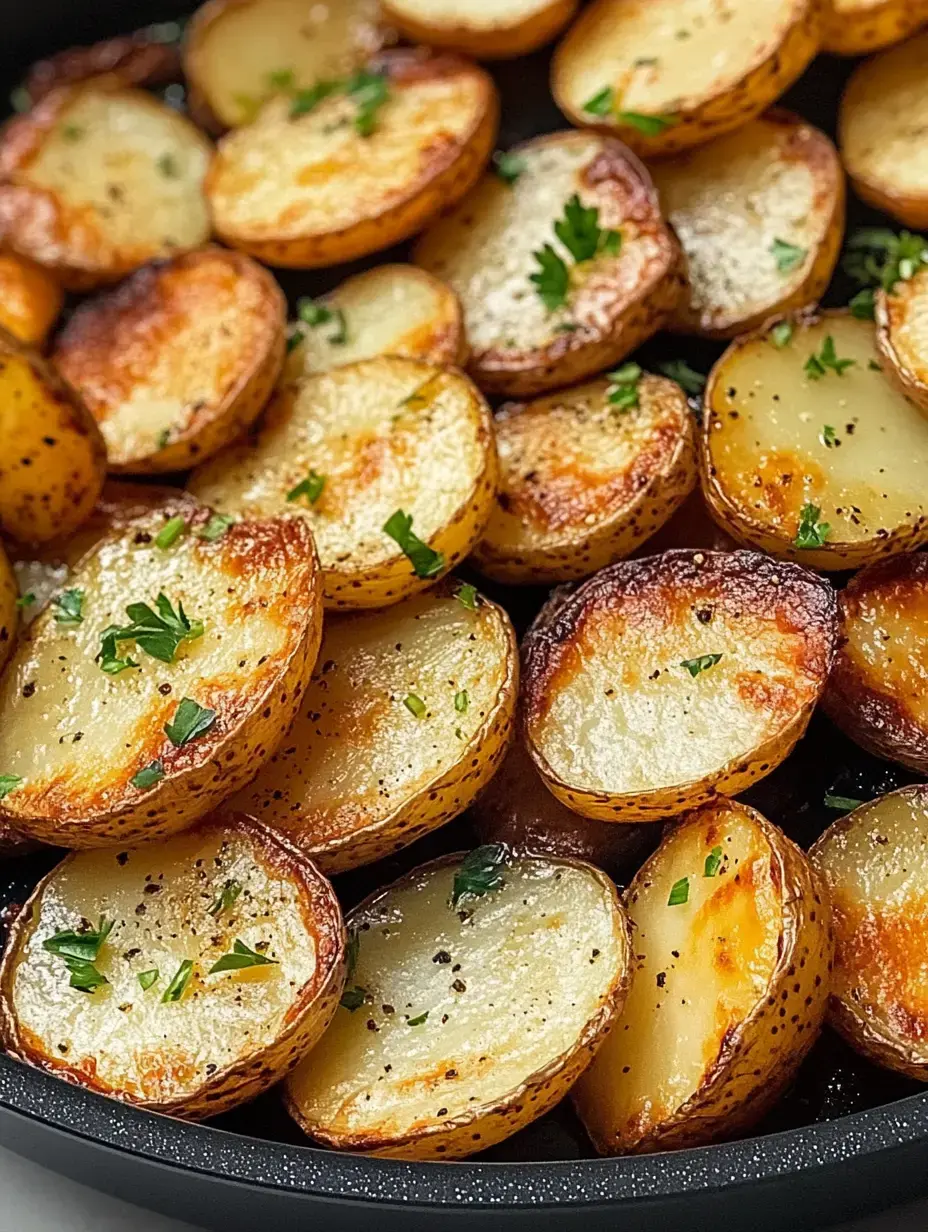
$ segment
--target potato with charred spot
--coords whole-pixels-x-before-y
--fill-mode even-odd
[[[906,38],[928,22],[928,2],[924,0],[825,0],[823,7],[823,49],[830,53],[844,55],[860,55],[883,48]]]
[[[64,295],[59,285],[48,273],[35,263],[11,253],[0,253],[0,327],[26,345],[41,346],[61,310]]]
[[[409,40],[446,48],[480,59],[511,58],[528,54],[552,40],[571,19],[576,11],[578,0],[494,0],[395,0],[385,0],[383,7],[386,18]]]
[[[882,288],[876,291],[874,304],[877,327],[877,344],[884,363],[885,374],[897,384],[906,397],[928,416],[928,268],[922,267],[908,279],[901,279],[888,291]]]

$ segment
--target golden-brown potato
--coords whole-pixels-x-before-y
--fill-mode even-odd
[[[875,298],[875,314],[877,325],[877,344],[884,363],[884,371],[889,378],[895,381],[904,394],[924,412],[928,413],[928,268],[922,267],[910,279],[898,281],[891,291],[877,290]]]
[[[321,581],[308,527],[298,518],[222,524],[204,507],[187,520],[170,504],[119,525],[79,561],[64,589],[28,628],[0,682],[0,767],[16,782],[0,804],[0,816],[26,834],[66,847],[90,847],[163,836],[187,828],[255,774],[289,727],[314,664],[321,633]]]
[[[597,1149],[604,1154],[638,1153],[700,1145],[747,1130],[786,1088],[818,1034],[825,1011],[833,949],[828,902],[821,879],[799,848],[760,814],[736,802],[720,801],[695,813],[670,832],[627,889],[626,902],[633,927],[635,961],[631,988],[624,1012],[595,1061],[574,1090],[574,1103]]]
[[[446,48],[479,58],[492,59],[517,57],[535,50],[554,38],[574,15],[579,0],[383,0],[384,15],[411,41]]]
[[[289,1071],[313,1045],[331,1021],[344,982],[344,929],[333,889],[306,858],[249,820],[233,817],[217,819],[187,834],[133,848],[69,854],[38,886],[15,922],[0,968],[0,1026],[7,1051],[72,1083],[161,1112],[192,1119],[212,1116],[255,1097]]]
[[[824,133],[786,112],[774,111],[699,149],[653,167],[652,172],[665,216],[681,240],[687,262],[689,294],[671,318],[668,329],[716,338],[729,337],[756,327],[774,314],[818,301],[829,283],[842,242],[845,210],[844,175],[834,146]]]
[[[659,328],[684,293],[681,250],[660,215],[658,199],[646,169],[618,142],[593,134],[568,131],[533,139],[511,150],[515,179],[488,174],[458,207],[447,214],[416,243],[414,260],[450,285],[461,298],[472,356],[470,370],[483,389],[516,395],[539,393],[581,380],[619,361]],[[564,233],[585,257],[578,261]]]
[[[20,590],[15,572],[6,552],[0,545],[0,669],[2,669],[14,647],[19,620],[20,604]]]
[[[118,473],[155,473],[182,470],[206,459],[243,434],[261,411],[279,377],[284,357],[286,310],[285,299],[272,276],[246,256],[216,247],[141,269],[118,287],[80,305],[57,340],[52,357],[62,375],[78,390],[99,425],[107,446],[109,470]]]
[[[156,36],[150,27],[125,36],[117,36],[89,45],[68,48],[32,65],[23,84],[24,90],[33,106],[52,91],[60,87],[104,77],[109,81],[117,81],[124,86],[142,86],[162,84],[177,79],[181,71],[178,43]]]
[[[504,611],[451,578],[438,587],[381,612],[338,617],[327,623],[316,672],[303,695],[300,711],[284,742],[254,781],[240,791],[230,805],[280,831],[327,873],[341,872],[385,857],[463,812],[500,763],[512,731],[518,683],[518,652],[514,632]]]
[[[19,341],[28,345],[41,345],[61,310],[63,294],[59,285],[46,271],[32,262],[11,253],[0,253],[0,327],[6,330]]]
[[[924,0],[824,0],[822,19],[823,23],[822,34],[823,50],[836,54],[859,55],[874,51],[906,38],[928,21],[928,3]]]
[[[839,118],[839,142],[842,159],[856,191],[863,200],[892,215],[912,228],[928,228],[928,141],[924,138],[928,117],[928,75],[924,72],[928,56],[928,33],[923,33],[861,64],[851,76],[842,100]]]
[[[269,100],[254,123],[230,133],[220,142],[205,184],[216,231],[225,242],[273,265],[307,268],[330,265],[366,255],[410,237],[466,193],[478,177],[493,147],[500,108],[493,80],[481,68],[458,57],[410,50],[386,53],[371,65],[368,75],[338,87],[310,107],[302,104],[300,95]]]
[[[594,126],[618,136],[639,154],[661,157],[697,145],[746,123],[777,99],[801,74],[817,52],[819,43],[819,6],[816,0],[733,0],[723,5],[714,0],[597,0],[586,9],[557,49],[552,68],[552,90],[562,111],[574,124]]]
[[[811,859],[828,886],[832,904],[835,939],[835,961],[830,986],[828,1022],[857,1050],[874,1062],[924,1082],[928,1080],[925,953],[926,935],[925,901],[928,890],[928,788],[920,784],[900,789],[866,804],[834,822],[810,850]]]
[[[228,513],[260,518],[289,511],[301,515],[311,525],[325,577],[325,597],[329,607],[385,607],[423,588],[466,557],[480,537],[491,511],[497,480],[497,461],[490,413],[479,393],[462,374],[401,357],[380,357],[333,370],[280,390],[268,409],[256,442],[233,446],[193,473],[189,486],[199,499]],[[411,539],[402,548],[403,533],[395,525],[410,518]]]
[[[740,546],[718,524],[710,515],[701,490],[697,489],[686,500],[669,521],[632,553],[633,558],[657,555],[669,549],[685,548],[689,549],[700,548],[715,551],[732,551]]]
[[[872,324],[840,310],[791,318],[733,342],[712,369],[705,395],[701,458],[703,488],[714,515],[737,540],[819,569],[841,570],[866,564],[884,556],[917,547],[928,541],[928,499],[923,478],[928,456],[928,421],[882,373]]]
[[[35,544],[72,533],[89,515],[102,488],[106,466],[104,441],[89,411],[73,391],[67,388],[48,364],[0,328],[0,439],[4,443],[0,461],[0,530],[23,543]]]
[[[339,1011],[319,1045],[291,1075],[284,1088],[288,1108],[303,1129],[318,1142],[352,1151],[414,1159],[455,1159],[477,1152],[517,1131],[555,1105],[589,1063],[624,1002],[631,953],[627,922],[610,879],[587,864],[564,859],[508,856],[504,847],[491,846],[424,865],[362,903],[347,919],[349,936],[357,946],[357,961]]]
[[[523,643],[523,689],[524,725],[529,751],[551,792],[581,815],[615,821],[653,820],[676,815],[721,793],[734,795],[780,764],[803,733],[826,683],[836,640],[836,603],[830,584],[807,570],[748,552],[677,551],[607,567],[568,595],[556,595],[542,611]]]
[[[422,360],[438,366],[461,364],[468,357],[460,302],[453,291],[428,273],[406,263],[378,266],[353,276],[311,305],[307,315],[312,323],[299,318],[290,330],[285,376],[289,380],[380,355],[397,355]]]
[[[495,415],[496,436],[500,465],[500,487],[492,515],[473,558],[477,568],[491,578],[510,583],[550,583],[581,578],[628,554],[673,515],[697,482],[693,419],[687,399],[678,385],[663,377],[644,374],[633,364],[631,383],[617,384],[605,378],[524,404],[506,404]],[[614,396],[625,396],[625,406],[609,400]]]
[[[316,5],[303,0],[208,0],[191,18],[185,36],[184,61],[191,111],[197,121],[214,132],[252,122],[266,100],[276,93],[302,91],[326,81],[342,78],[361,68],[368,58],[379,50],[390,34],[380,23],[377,0],[342,0]]]

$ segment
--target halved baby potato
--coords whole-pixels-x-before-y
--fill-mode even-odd
[[[312,304],[311,323],[299,318],[290,328],[285,374],[287,381],[380,355],[396,355],[422,360],[438,366],[462,364],[468,354],[460,301],[451,289],[424,271],[407,264],[382,265],[355,275]]]
[[[119,83],[100,81],[54,90],[32,110],[9,121],[0,138],[0,244],[43,265],[70,289],[83,290],[98,284],[115,281],[142,264],[199,247],[207,240],[211,228],[202,185],[210,157],[210,144],[185,117],[143,91],[119,87]]]
[[[875,316],[877,324],[877,345],[885,363],[884,370],[908,398],[928,415],[928,268],[921,268],[910,279],[898,281],[891,291],[878,290],[875,297]]]
[[[185,31],[184,68],[188,84],[191,111],[197,122],[214,131],[251,123],[265,101],[276,93],[307,90],[321,82],[341,78],[361,68],[368,58],[379,50],[389,34],[380,21],[378,0],[341,0],[315,5],[304,0],[210,0],[194,13]]]
[[[470,370],[482,389],[516,395],[539,393],[579,381],[617,362],[660,328],[684,293],[680,247],[661,217],[658,199],[646,169],[618,142],[590,133],[564,131],[532,139],[509,151],[515,178],[488,174],[457,208],[445,214],[415,245],[414,261],[449,284],[462,300],[467,336],[472,352]]]
[[[346,925],[358,956],[340,1009],[326,1035],[285,1083],[286,1106],[307,1134],[330,1147],[407,1159],[455,1159],[480,1151],[530,1123],[559,1101],[591,1060],[624,1002],[631,953],[627,922],[610,879],[589,865],[566,859],[511,856],[497,844],[429,863],[370,897],[350,914]]]
[[[495,139],[499,107],[494,81],[480,67],[452,55],[432,55],[421,49],[383,53],[362,76],[347,80],[309,105],[300,95],[275,97],[264,106],[255,122],[228,134],[220,142],[205,184],[215,229],[221,240],[270,264],[306,268],[332,265],[369,254],[408,238],[426,225],[442,209],[454,204],[474,183],[488,159]]]
[[[928,33],[923,33],[862,63],[850,77],[841,104],[839,119],[839,142],[843,163],[858,195],[869,204],[887,212],[912,228],[928,228],[928,141],[925,136],[928,119],[928,74],[924,71],[928,58]]]
[[[857,1050],[870,1060],[924,1082],[928,1080],[928,985],[924,958],[927,940],[925,900],[928,889],[928,788],[920,783],[885,795],[836,820],[811,848],[810,857],[827,884],[832,903],[835,938],[835,962],[830,984],[829,1023]]]
[[[604,378],[523,404],[506,404],[495,415],[496,438],[500,464],[500,486],[492,515],[474,555],[475,566],[489,577],[509,583],[551,583],[584,577],[626,555],[662,525],[683,502],[697,480],[693,419],[685,393],[672,380],[639,372],[630,386],[619,386]],[[612,401],[617,391],[628,394],[625,406]]]
[[[583,12],[556,50],[552,68],[552,89],[558,105],[572,123],[598,127],[621,138],[639,155],[665,156],[705,142],[746,123],[777,99],[800,75],[819,50],[819,6],[816,0],[731,0],[723,5],[714,0],[650,0],[646,3],[623,0],[597,0]]]
[[[523,709],[528,749],[548,787],[568,807],[585,816],[615,821],[655,820],[677,815],[722,793],[735,795],[779,765],[799,739],[826,684],[836,641],[836,606],[831,584],[805,569],[750,552],[715,553],[683,550],[608,567],[567,595],[556,595],[539,615],[523,643]]]
[[[42,880],[16,919],[0,966],[0,1026],[7,1052],[73,1083],[152,1110],[191,1119],[209,1117],[254,1098],[293,1068],[322,1034],[333,1016],[344,981],[344,930],[335,893],[310,861],[248,819],[221,817],[187,834],[133,848],[70,854]]]
[[[15,781],[0,805],[0,817],[28,835],[66,847],[90,847],[163,836],[185,829],[256,774],[294,718],[314,664],[321,634],[321,583],[309,528],[298,517],[222,524],[204,507],[187,519],[171,504],[121,524],[78,561],[65,588],[29,626],[0,681],[0,773]]]
[[[311,527],[324,573],[326,603],[333,608],[386,607],[425,587],[466,557],[479,539],[490,514],[497,484],[497,462],[490,412],[477,390],[462,374],[401,357],[379,357],[310,377],[297,385],[282,387],[270,405],[256,440],[231,447],[194,472],[189,487],[199,499],[230,514],[261,518],[287,512],[299,514]]]
[[[872,324],[841,310],[793,317],[734,341],[713,367],[705,394],[701,458],[703,488],[714,515],[737,540],[819,569],[839,570],[862,566],[884,556],[919,547],[928,540],[928,499],[923,478],[928,460],[928,419],[891,384],[882,370]]]
[[[52,358],[62,375],[78,390],[99,425],[106,443],[109,470],[118,473],[151,473],[177,471],[201,462],[242,435],[262,410],[277,381],[284,359],[286,302],[273,276],[245,255],[218,248],[211,248],[140,269],[120,286],[80,305],[56,341]]]
[[[824,133],[787,112],[774,111],[699,149],[651,168],[665,216],[681,241],[687,261],[689,297],[679,305],[667,328],[714,338],[730,337],[762,324],[769,316],[818,301],[829,283],[842,242],[845,210],[844,174],[834,146]]]
[[[825,1013],[833,948],[828,901],[821,878],[803,853],[778,828],[747,806],[724,799],[695,813],[671,830],[629,887],[625,899],[633,929],[635,959],[631,988],[623,1013],[591,1067],[573,1090],[573,1101],[597,1149],[603,1154],[641,1153],[701,1145],[748,1130],[787,1087],[818,1034]]]
[[[315,674],[303,695],[300,712],[282,745],[252,783],[238,792],[231,805],[281,832],[328,873],[346,871],[390,854],[462,813],[498,767],[512,733],[518,683],[518,651],[512,627],[504,611],[451,578],[440,586],[381,612],[337,617],[327,623]]]
[[[384,16],[395,25],[403,35],[414,42],[446,48],[479,58],[491,59],[517,57],[535,50],[553,39],[574,15],[579,0],[383,0]]]
[[[844,55],[862,55],[905,39],[928,21],[928,2],[924,0],[825,0],[822,17],[823,25],[822,33],[823,51]]]
[[[58,283],[37,264],[11,253],[0,253],[0,326],[24,344],[38,346],[43,343],[62,307],[63,293]]]
[[[4,444],[0,456],[0,531],[23,543],[36,544],[72,533],[90,515],[105,479],[106,459],[104,441],[87,407],[45,361],[0,328],[0,440]]]

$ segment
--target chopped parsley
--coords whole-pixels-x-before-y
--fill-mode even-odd
[[[170,428],[164,428],[159,434],[157,440],[157,447],[159,450],[165,448],[168,444],[170,440],[171,434]]]
[[[662,374],[677,382],[689,396],[700,396],[705,387],[707,379],[704,375],[694,370],[681,358],[660,363],[658,367]]]
[[[855,318],[863,320],[875,320],[875,292],[873,288],[863,288],[851,298],[848,305],[850,312]]]
[[[24,781],[21,776],[11,775],[0,775],[0,800],[5,799],[8,795],[19,787]]]
[[[808,502],[801,508],[799,526],[793,542],[794,546],[801,549],[814,549],[823,546],[831,529],[830,524],[820,521],[821,508]]]
[[[833,335],[827,335],[819,352],[809,356],[804,366],[804,370],[809,379],[816,380],[822,379],[830,369],[838,375],[842,375],[846,369],[856,364],[856,360],[840,358],[837,356]]]
[[[79,625],[83,620],[82,610],[84,597],[84,591],[77,588],[72,588],[62,592],[59,596],[52,599],[52,605],[56,610],[55,619],[58,624],[68,626]]]
[[[555,235],[576,264],[591,260],[601,253],[616,255],[621,247],[622,237],[620,232],[600,227],[598,207],[584,207],[576,193],[565,204],[563,216],[554,223]],[[565,260],[551,244],[547,243],[532,254],[540,269],[529,277],[549,312],[563,305],[566,300],[570,282],[569,268]]]
[[[295,82],[295,74],[293,69],[282,69],[269,72],[266,76],[267,84],[271,89],[284,91],[293,89]]]
[[[305,89],[297,91],[292,98],[289,112],[290,118],[296,118],[312,111],[323,100],[341,89],[341,83],[337,81],[321,81]]]
[[[332,323],[336,325],[335,332],[328,335],[326,340],[332,345],[345,345],[348,340],[347,323],[344,311],[338,308],[332,308],[328,305],[308,297],[302,297],[297,304],[297,314],[300,320],[314,329]]]
[[[637,363],[630,362],[624,364],[618,369],[606,374],[610,384],[607,394],[607,401],[621,411],[637,408],[640,404],[638,385],[643,372],[641,368]]]
[[[409,693],[403,700],[403,704],[410,713],[417,719],[422,719],[426,713],[426,706],[422,699],[415,694]]]
[[[173,663],[181,643],[198,639],[204,634],[203,621],[189,620],[180,601],[176,611],[162,591],[156,599],[157,613],[146,603],[134,603],[127,606],[126,611],[131,623],[124,626],[111,625],[101,633],[101,649],[96,658],[104,672],[115,674],[129,667],[138,667],[137,663],[129,659],[120,659],[117,655],[117,644],[127,641],[134,641],[138,648],[161,662]]]
[[[415,1017],[407,1018],[407,1025],[411,1027],[422,1025],[427,1021],[430,1011],[427,1010]]]
[[[861,806],[866,801],[854,798],[826,793],[823,799],[823,803],[825,807],[843,812],[850,812]]]
[[[546,243],[532,254],[539,267],[537,271],[529,276],[546,308],[550,312],[555,310],[566,302],[569,285],[569,271],[566,263],[550,243]]]
[[[459,713],[465,713],[469,705],[469,697],[466,690],[461,690],[456,693],[454,699],[454,704],[455,710]]]
[[[217,711],[202,707],[192,699],[184,697],[179,704],[172,722],[165,725],[164,730],[174,747],[182,747],[206,733],[215,723]]]
[[[776,323],[772,328],[770,332],[770,336],[771,340],[776,347],[781,349],[787,346],[791,340],[793,335],[794,329],[793,323],[787,320],[783,320]]]
[[[159,978],[160,974],[158,969],[152,969],[137,974],[138,981],[143,991],[149,990]]]
[[[415,535],[412,530],[412,515],[408,515],[402,510],[396,510],[382,527],[383,532],[396,542],[402,552],[409,560],[417,577],[424,579],[435,577],[445,566],[445,559],[442,553],[435,551]]]
[[[167,151],[159,157],[156,164],[158,170],[161,175],[166,178],[178,178],[180,174],[179,166],[175,155]]]
[[[909,280],[922,268],[928,265],[928,238],[903,230],[898,234],[887,228],[860,228],[849,239],[843,264],[846,272],[863,286],[878,286],[890,293],[898,282]]]
[[[722,862],[722,846],[716,845],[705,859],[703,877],[708,878],[716,877]]]
[[[131,785],[141,790],[146,790],[160,782],[165,776],[164,764],[159,760],[154,760],[138,771],[130,780]]]
[[[240,940],[236,939],[233,944],[233,951],[224,955],[209,969],[209,974],[219,973],[224,971],[245,969],[265,965],[278,965],[277,960],[271,959],[260,953],[251,949]]]
[[[32,606],[36,603],[36,596],[34,592],[29,591],[19,597],[16,602],[17,609],[22,610]]]
[[[614,90],[610,87],[606,86],[593,95],[583,106],[582,110],[589,114],[601,117],[605,117],[611,114],[614,106]]]
[[[308,476],[289,491],[286,498],[288,502],[292,503],[305,496],[311,504],[315,504],[321,496],[326,483],[326,476],[322,475],[311,469]]]
[[[363,1005],[368,994],[366,989],[356,986],[354,987],[345,989],[338,1005],[352,1013]]]
[[[185,991],[193,970],[193,960],[185,959],[180,964],[163,995],[161,999],[162,1003],[171,1003],[180,1001]]]
[[[494,171],[500,179],[507,184],[513,185],[527,169],[528,164],[525,158],[520,154],[503,151],[496,151],[492,159]]]
[[[689,894],[689,877],[683,877],[674,883],[670,892],[667,903],[668,906],[675,906],[684,904],[688,902]]]
[[[206,524],[197,533],[197,537],[208,542],[214,542],[222,538],[230,527],[235,523],[235,518],[221,513],[213,513]]]
[[[173,546],[184,533],[187,527],[186,519],[178,514],[168,520],[154,540],[155,544],[159,549],[166,550]]]
[[[619,123],[635,128],[643,134],[651,137],[660,135],[669,128],[679,124],[679,116],[674,114],[658,115],[650,115],[629,111],[617,111],[616,116]]]
[[[462,605],[469,610],[473,611],[477,610],[478,602],[478,593],[476,587],[469,583],[461,583],[454,595]]]
[[[375,131],[378,111],[390,98],[389,82],[385,74],[361,70],[347,79],[322,81],[306,89],[295,92],[291,101],[289,115],[295,119],[312,111],[325,99],[335,94],[344,94],[355,104],[354,128],[361,137],[369,137]]]
[[[789,243],[776,237],[769,249],[775,260],[777,270],[782,273],[787,273],[793,271],[803,263],[807,254],[807,249]]]
[[[109,982],[95,965],[102,949],[114,925],[114,921],[109,921],[101,916],[96,929],[89,928],[81,930],[62,930],[45,939],[42,944],[44,950],[62,958],[70,975],[69,986],[78,990],[90,993]]]
[[[286,340],[286,355],[292,353],[298,346],[302,344],[305,338],[305,333],[301,330],[295,329],[289,335]]]
[[[235,902],[242,892],[243,887],[238,881],[231,879],[226,881],[221,891],[207,910],[210,915],[217,917],[224,911],[229,909]]]
[[[684,668],[688,671],[692,678],[695,678],[703,672],[716,665],[722,657],[721,653],[707,654],[687,660],[681,661],[680,666]]]
[[[820,441],[825,447],[832,448],[836,445],[837,439],[835,430],[833,426],[825,424],[819,436]]]
[[[450,899],[450,907],[456,907],[462,898],[467,896],[480,897],[493,890],[500,888],[504,882],[503,870],[509,859],[509,851],[505,844],[495,843],[477,847],[466,855],[455,872]]]

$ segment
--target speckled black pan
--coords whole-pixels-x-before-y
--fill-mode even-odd
[[[508,1141],[463,1164],[422,1164],[341,1155],[308,1147],[273,1092],[207,1126],[182,1123],[117,1103],[0,1056],[0,1144],[122,1198],[225,1232],[311,1228],[329,1232],[421,1232],[437,1228],[568,1232],[572,1229],[671,1232],[723,1228],[727,1231],[817,1227],[928,1192],[928,1093],[911,1080],[877,1070],[826,1032],[804,1064],[793,1089],[749,1140],[657,1156],[598,1160],[566,1103]],[[867,799],[913,780],[914,776],[857,750],[819,714],[790,758],[744,797],[806,846],[835,816],[822,805],[825,792]],[[19,82],[28,63],[57,50],[181,16],[189,6],[161,0],[1,0],[0,100]],[[546,54],[494,68],[504,99],[501,145],[564,126],[548,92]],[[382,863],[338,879],[337,890],[347,905],[421,861],[475,841],[465,818]],[[825,57],[816,61],[785,102],[833,135],[838,96],[852,64]],[[0,907],[20,901],[56,857],[48,852],[0,863]],[[642,363],[679,355],[705,372],[720,348],[703,342],[662,337],[642,350]],[[280,279],[290,295],[319,294],[362,265],[314,274],[287,273]],[[509,608],[521,633],[545,597],[543,591],[510,591],[480,583]],[[852,200],[849,225],[887,221]],[[828,302],[845,303],[851,289],[839,279]],[[378,260],[402,259],[404,250],[392,250]]]

